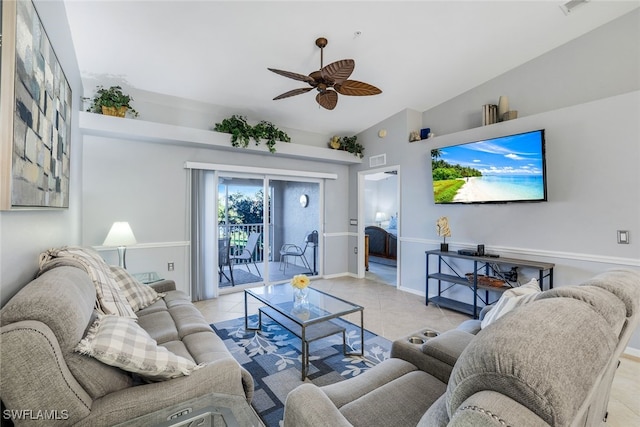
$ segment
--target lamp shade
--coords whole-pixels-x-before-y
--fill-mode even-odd
[[[103,246],[123,246],[134,245],[137,243],[134,235],[130,226],[128,222],[114,222],[106,238],[103,243]]]
[[[385,220],[386,218],[385,214],[382,212],[377,212],[375,217],[375,221],[380,222]]]

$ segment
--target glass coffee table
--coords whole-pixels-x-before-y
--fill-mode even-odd
[[[244,290],[245,320],[245,330],[260,330],[262,326],[262,316],[266,315],[296,336],[301,339],[302,365],[302,381],[307,377],[309,362],[309,343],[321,338],[340,333],[343,337],[343,354],[348,355],[364,356],[363,307],[333,296],[313,288],[308,288],[308,304],[302,307],[294,307],[294,289],[289,283],[248,289]],[[361,349],[359,353],[350,353],[346,352],[345,333],[345,328],[331,320],[356,312],[360,312],[360,323]],[[247,304],[249,295],[266,305],[259,308],[259,318],[257,327],[250,327],[248,320],[248,308]]]

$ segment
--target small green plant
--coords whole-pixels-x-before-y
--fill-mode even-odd
[[[135,117],[138,117],[138,113],[129,103],[134,100],[132,97],[123,93],[121,86],[112,86],[106,90],[103,86],[99,85],[95,94],[91,100],[91,104],[87,111],[104,115],[102,107],[113,108],[118,109],[124,107]],[[87,100],[90,98],[83,98]]]
[[[215,123],[214,130],[219,132],[231,134],[231,142],[232,146],[245,148],[248,146],[252,133],[252,127],[247,122],[245,117],[236,115],[233,115],[232,117],[225,119],[220,123]]]
[[[277,150],[275,150],[276,141],[290,142],[291,138],[283,131],[279,129],[273,124],[267,121],[260,121],[253,129],[253,137],[258,145],[260,139],[265,139],[270,152],[273,153]]]
[[[340,140],[340,148],[357,156],[363,159],[364,155],[363,153],[364,151],[364,146],[357,142],[357,136],[350,137],[342,137]]]
[[[267,147],[271,153],[276,152],[275,146],[277,141],[290,142],[290,137],[283,131],[279,130],[276,126],[269,122],[265,121],[260,121],[257,125],[253,126],[249,125],[245,117],[237,115],[234,115],[229,118],[222,120],[222,122],[215,124],[214,129],[216,131],[231,134],[231,142],[232,146],[246,148],[252,138],[258,146],[261,139],[265,139]]]

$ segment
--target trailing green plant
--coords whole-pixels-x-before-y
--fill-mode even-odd
[[[245,117],[236,115],[234,115],[229,118],[222,120],[223,121],[214,125],[214,130],[219,132],[231,134],[231,142],[232,146],[245,148],[247,147],[252,136],[252,127],[247,122]]]
[[[138,117],[138,113],[129,103],[134,100],[132,97],[123,93],[121,86],[112,86],[106,90],[103,86],[99,85],[95,94],[91,100],[91,104],[87,111],[95,113],[102,114],[102,107],[111,107],[116,108],[126,107],[131,114],[135,117]],[[84,98],[85,100],[89,100],[91,98]]]
[[[253,127],[253,137],[255,140],[257,145],[259,144],[259,140],[263,139],[266,140],[266,144],[272,154],[276,151],[275,149],[276,141],[289,142],[291,141],[291,138],[283,131],[277,128],[273,123],[266,121],[260,121],[257,125]]]
[[[363,159],[364,155],[363,153],[364,151],[364,146],[357,142],[357,136],[347,137],[345,136],[340,139],[340,148],[357,156]]]
[[[234,115],[229,118],[222,120],[222,122],[215,124],[214,129],[216,131],[231,134],[231,146],[246,148],[252,138],[257,146],[262,139],[266,140],[266,145],[271,153],[276,152],[275,146],[277,141],[290,142],[290,137],[283,131],[277,128],[273,123],[266,121],[261,121],[253,127],[249,124],[244,116]]]

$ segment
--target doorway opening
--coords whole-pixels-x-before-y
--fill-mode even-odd
[[[365,171],[359,173],[359,224],[363,224],[359,232],[359,239],[361,251],[364,255],[359,263],[358,276],[364,277],[396,287],[398,286],[400,274],[400,249],[399,245],[400,215],[400,207],[399,166],[393,166],[385,168]]]

